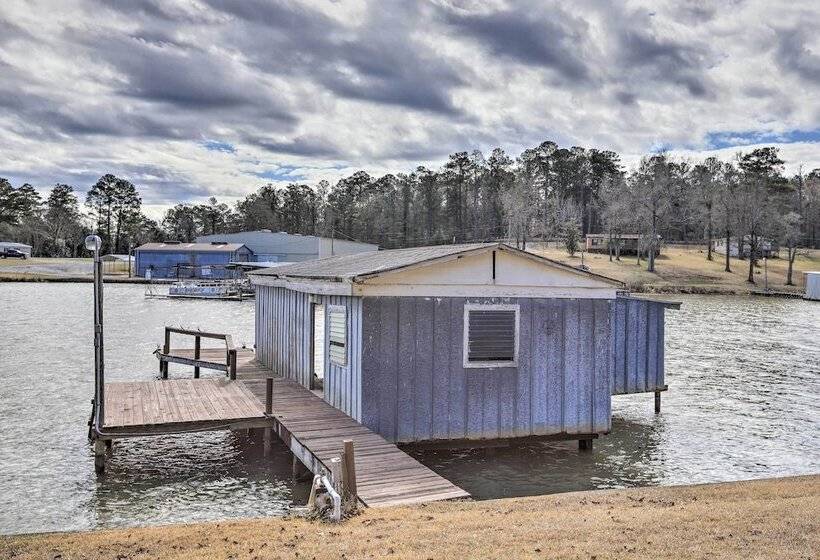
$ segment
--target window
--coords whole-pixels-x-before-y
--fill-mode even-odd
[[[519,305],[482,304],[466,304],[464,314],[464,359],[463,364],[465,368],[512,367],[517,366],[519,321],[520,309]]]
[[[327,308],[327,315],[329,330],[329,357],[332,364],[343,366],[347,366],[347,355],[346,350],[347,334],[346,309],[344,306],[330,305]]]

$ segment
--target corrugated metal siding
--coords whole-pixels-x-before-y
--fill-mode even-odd
[[[257,286],[256,297],[256,345],[258,359],[278,374],[296,381],[309,388],[312,374],[310,349],[311,339],[310,314],[310,300],[308,294],[292,291],[285,288],[275,287]]]
[[[609,368],[611,363],[609,338],[610,322],[610,302],[606,300],[585,300],[506,298],[410,298],[381,297],[363,299],[362,422],[391,441],[407,442],[435,439],[492,438],[571,433],[607,432],[610,428]],[[463,311],[465,303],[516,303],[520,305],[519,367],[463,368]]]
[[[296,380],[305,387],[309,387],[312,375],[311,334],[311,295],[279,287],[257,286],[256,299],[256,336],[257,354],[260,361],[285,377]],[[362,305],[361,298],[344,296],[313,296],[315,302],[326,305],[340,305],[346,307],[348,337],[347,352],[348,364],[343,367],[330,363],[327,345],[329,322],[325,320],[324,347],[324,399],[356,420],[361,420],[361,359]]]
[[[619,298],[613,303],[614,309],[611,320],[613,360],[611,382],[611,394],[623,394],[643,392],[652,392],[665,386],[664,363],[664,303],[635,299]]]
[[[177,274],[176,265],[181,265],[197,267],[208,266],[220,266],[211,270],[210,278],[233,278],[234,272],[220,267],[228,264],[233,260],[248,261],[251,253],[246,249],[234,252],[205,252],[181,251],[177,252],[141,250],[136,252],[135,261],[137,276],[144,277],[149,267],[153,267],[152,272],[152,278],[175,278]],[[184,268],[180,270],[179,277],[201,277],[201,268]]]

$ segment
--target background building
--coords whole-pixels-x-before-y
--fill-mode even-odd
[[[0,241],[0,251],[7,249],[15,249],[27,255],[27,257],[31,257],[32,250],[32,246],[26,244],[14,242],[6,241]]]
[[[243,244],[253,252],[255,260],[261,262],[297,262],[338,255],[345,255],[370,251],[375,251],[379,249],[377,245],[353,241],[279,232],[273,232],[269,230],[260,230],[226,234],[219,234],[200,236],[195,239],[199,243],[225,242],[236,244]]]
[[[137,276],[144,277],[150,273],[150,278],[231,278],[235,271],[226,267],[232,262],[246,262],[252,260],[253,252],[241,243],[197,243],[163,242],[161,243],[147,243],[137,248],[135,252]]]

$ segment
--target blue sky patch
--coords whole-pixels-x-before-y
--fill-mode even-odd
[[[708,149],[718,149],[739,146],[768,143],[820,142],[820,129],[813,130],[794,130],[782,133],[778,133],[761,131],[729,132],[711,133],[707,134],[706,141]]]
[[[277,182],[296,182],[305,180],[305,175],[296,172],[297,168],[292,166],[282,166],[273,170],[269,170],[259,173],[253,173],[258,177]]]
[[[210,151],[215,151],[234,154],[236,153],[236,148],[232,144],[225,142],[214,140],[207,140],[202,143],[203,147]]]

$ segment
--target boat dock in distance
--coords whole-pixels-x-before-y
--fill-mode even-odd
[[[316,474],[330,477],[340,456],[344,456],[345,441],[351,442],[356,455],[351,456],[356,496],[360,505],[378,507],[469,497],[468,493],[437,474],[295,381],[274,376],[272,371],[258,362],[253,351],[245,348],[200,349],[198,341],[195,348],[165,350],[160,353],[160,379],[137,382],[110,382],[105,384],[103,425],[96,436],[95,446],[98,472],[104,471],[105,454],[111,451],[111,441],[127,437],[175,434],[214,430],[265,429],[267,439],[273,431],[293,451],[295,471],[305,468]],[[228,375],[203,377],[171,379],[167,378],[167,362],[225,371]],[[195,331],[169,329],[169,333],[184,333],[194,335]],[[225,336],[203,332],[206,337]]]

